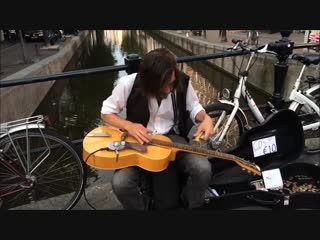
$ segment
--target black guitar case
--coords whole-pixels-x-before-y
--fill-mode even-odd
[[[262,171],[279,168],[284,185],[284,188],[275,190],[271,189],[257,189],[253,182],[258,181],[263,182],[262,177],[257,177],[242,170],[233,164],[219,159],[211,159],[213,170],[213,175],[210,187],[219,195],[212,199],[200,209],[266,209],[266,210],[287,208],[296,209],[320,209],[320,168],[318,165],[309,163],[296,161],[302,154],[304,147],[304,136],[301,123],[296,113],[291,110],[285,109],[272,114],[264,123],[245,132],[241,137],[239,143],[230,153],[255,163],[259,165]],[[277,151],[254,158],[254,151],[252,142],[263,138],[275,136],[277,147]]]
[[[240,137],[238,145],[228,152],[229,153],[245,159],[246,160],[256,163],[260,167],[262,171],[275,168],[278,168],[288,163],[296,160],[301,154],[304,148],[304,135],[302,125],[297,114],[293,111],[288,109],[282,109],[270,115],[265,122],[247,131]],[[227,174],[226,181],[237,181],[238,178],[247,178],[251,176],[250,174],[246,174],[241,171],[241,168],[236,168],[234,163],[219,159],[213,159],[212,157],[211,161],[213,168],[213,182],[221,181],[218,176],[225,176],[226,174],[225,170],[232,171]],[[252,142],[273,136],[275,137],[276,145],[276,151],[256,157],[254,157],[254,151]],[[231,178],[231,176],[235,175],[235,179]]]
[[[264,123],[249,130],[240,137],[239,144],[228,153],[235,155],[244,159],[255,163],[264,171],[279,168],[283,181],[302,174],[309,178],[309,182],[302,183],[309,187],[313,184],[318,185],[320,190],[320,168],[313,164],[301,163],[295,162],[302,153],[304,148],[304,135],[302,126],[298,116],[293,110],[284,109],[271,114]],[[254,176],[246,171],[243,171],[235,162],[214,158],[209,159],[212,164],[213,172],[212,180],[210,186],[218,195],[209,201],[200,209],[268,209],[288,207],[295,208],[303,208],[320,209],[320,193],[312,187],[312,192],[304,192],[300,193],[258,190],[252,183],[255,181],[262,181],[262,176]],[[270,137],[275,140],[275,148],[270,149],[266,148],[262,155],[256,156],[254,149],[257,146],[252,143]],[[177,178],[173,170],[171,175],[166,176],[166,182],[175,182]],[[157,187],[161,187],[161,183],[157,186],[154,186],[154,192],[157,192]],[[158,197],[163,198],[164,194],[158,194]],[[165,187],[162,186],[162,193],[164,192]],[[184,178],[179,176],[180,182]]]
[[[320,167],[314,164],[303,162],[290,162],[279,168],[284,184],[284,188],[280,190],[275,190],[271,189],[265,190],[258,190],[253,184],[258,178],[252,178],[231,183],[213,183],[210,187],[220,195],[211,199],[198,210],[228,209],[233,210],[261,210],[284,209],[320,209]]]

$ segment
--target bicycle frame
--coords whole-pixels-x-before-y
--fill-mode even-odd
[[[307,90],[305,94],[303,94],[299,88],[301,83],[301,79],[305,70],[306,65],[303,65],[303,66],[290,94],[289,99],[294,102],[292,102],[288,108],[295,111],[297,107],[301,104],[306,108],[308,114],[309,113],[316,112],[317,115],[320,116],[320,110],[319,106],[315,105],[317,104],[311,100],[312,96],[311,93],[316,90],[320,88],[320,84],[317,84],[311,88]],[[320,127],[320,122],[315,122],[317,123],[308,124],[303,126],[303,130],[307,130]]]
[[[50,155],[51,151],[48,143],[43,134],[41,130],[43,128],[45,128],[45,124],[43,122],[44,119],[42,115],[37,115],[39,116],[35,116],[27,118],[17,120],[1,124],[0,125],[0,139],[1,139],[7,136],[9,137],[11,144],[13,144],[14,149],[17,154],[18,158],[20,162],[21,166],[23,166],[25,171],[27,175],[31,175],[44,160]],[[28,131],[30,129],[39,129],[39,130],[43,137],[43,139],[46,145],[46,149],[44,149],[44,152],[38,158],[42,158],[37,165],[33,167],[31,166],[30,153],[30,147]],[[18,154],[18,150],[14,144],[12,140],[11,135],[12,134],[19,131],[26,131],[27,157],[26,166],[24,166],[23,162],[19,153]]]
[[[219,140],[214,144],[219,145],[225,136],[238,110],[240,110],[240,112],[246,120],[247,128],[249,128],[247,119],[245,115],[239,106],[239,100],[241,96],[242,96],[253,115],[259,124],[263,123],[265,119],[255,102],[246,88],[245,84],[247,80],[249,67],[251,63],[252,59],[256,52],[251,52],[250,57],[245,71],[240,73],[239,83],[237,88],[234,94],[233,102],[224,100],[219,100],[219,102],[229,104],[234,106],[225,126],[215,137],[214,142],[217,138]],[[312,93],[320,88],[320,84],[317,84],[302,93],[299,89],[301,81],[306,65],[305,64],[302,68],[298,78],[297,78],[289,98],[292,102],[288,108],[295,111],[298,106],[302,104],[307,110],[307,114],[310,114],[314,112],[320,116],[319,107],[316,103],[312,101]],[[320,122],[308,124],[303,126],[303,130],[308,130],[320,127]],[[219,128],[221,123],[226,115],[227,114],[223,112],[216,123],[214,129],[215,131]],[[268,52],[267,50],[268,46],[267,45],[262,49],[257,51],[257,52],[264,53]],[[271,108],[271,112],[275,111],[275,107],[269,102],[268,103]],[[238,47],[236,45],[234,48]]]
[[[255,52],[251,52],[250,58],[249,59],[244,73],[241,73],[241,77],[239,78],[239,82],[238,86],[235,91],[233,99],[233,102],[224,100],[223,100],[219,102],[230,104],[234,106],[234,107],[229,117],[225,126],[219,136],[217,144],[218,144],[222,141],[226,134],[238,110],[241,110],[241,112],[244,116],[245,119],[247,119],[245,115],[239,106],[239,100],[241,96],[244,98],[246,103],[255,117],[259,123],[261,123],[265,121],[265,119],[260,111],[257,106],[254,100],[251,96],[246,88],[245,84],[247,80],[249,67],[255,54]],[[215,132],[219,127],[225,116],[225,112],[223,112],[216,123],[214,128]]]

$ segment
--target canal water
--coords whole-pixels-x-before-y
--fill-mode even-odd
[[[114,81],[118,78],[127,74],[124,70],[119,72],[98,74],[57,81],[34,113],[34,115],[41,114],[50,116],[54,128],[61,134],[72,140],[81,139],[90,131],[103,123],[100,118],[100,112],[102,103],[112,92]],[[136,53],[143,57],[143,55],[153,49],[161,47],[165,47],[169,49],[178,57],[190,55],[189,53],[167,41],[147,32],[138,30],[101,30],[97,31],[92,31],[77,53],[72,59],[65,69],[64,72],[75,70],[92,68],[124,64],[124,58],[129,54]],[[179,63],[178,67],[191,77],[193,86],[196,91],[200,101],[204,105],[216,102],[219,95],[223,88],[235,89],[237,86],[237,78],[212,66],[204,61],[187,63]],[[109,181],[112,171],[102,170],[90,169],[89,177],[94,177],[94,181]],[[249,91],[257,104],[261,104],[266,103],[268,96],[254,89],[249,87]],[[243,105],[242,101],[239,105]]]

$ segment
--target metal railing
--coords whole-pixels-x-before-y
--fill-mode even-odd
[[[0,80],[0,88],[28,84],[36,83],[55,80],[59,80],[69,78],[94,74],[107,73],[115,72],[125,70],[129,74],[138,71],[139,64],[142,59],[138,54],[129,54],[125,59],[125,65],[120,65],[103,67],[71,71],[55,74],[37,76],[20,79]],[[221,58],[226,57],[237,56],[244,55],[249,53],[249,51],[245,51],[239,50],[240,51],[226,52],[211,54],[200,55],[181,57],[177,57],[177,61],[178,63],[204,60]]]
[[[142,58],[137,54],[131,54],[125,57],[125,65],[120,65],[103,67],[71,71],[55,74],[37,76],[20,79],[0,80],[0,88],[29,84],[63,79],[89,75],[94,74],[98,74],[115,72],[125,70],[129,74],[133,73],[138,71],[139,65]],[[227,51],[219,53],[198,55],[189,56],[181,57],[177,57],[176,59],[178,63],[198,61],[214,59],[228,57],[245,55],[250,53],[251,51],[243,50],[230,51],[232,52]],[[292,46],[292,49],[320,47],[320,43],[318,44],[308,44]],[[280,43],[276,42],[272,43],[282,48],[283,46],[283,42]],[[278,53],[281,55],[281,52]]]

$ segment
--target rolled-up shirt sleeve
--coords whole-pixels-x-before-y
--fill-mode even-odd
[[[187,91],[186,102],[186,107],[187,109],[190,113],[190,117],[192,121],[196,124],[195,119],[196,115],[202,110],[204,110],[203,106],[201,105],[194,89],[191,83],[191,81],[190,79]]]
[[[120,78],[115,82],[115,86],[113,90],[111,95],[105,100],[103,101],[101,111],[102,114],[119,114],[126,106],[127,100],[132,88],[136,74],[132,74]]]

